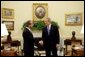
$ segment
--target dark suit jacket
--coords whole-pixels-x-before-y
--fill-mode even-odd
[[[23,32],[23,36],[24,44],[23,43],[24,47],[24,52],[26,52],[26,53],[30,51],[30,52],[34,50],[34,41],[32,33],[26,28],[25,28]]]
[[[51,44],[52,45],[60,44],[59,43],[59,39],[60,41],[59,37],[60,39],[59,32],[57,26],[55,26],[51,25],[50,34],[48,36],[47,27],[44,27],[42,31],[42,36],[44,44],[45,47],[46,45],[46,47]],[[48,46],[48,48],[49,48],[49,47]]]

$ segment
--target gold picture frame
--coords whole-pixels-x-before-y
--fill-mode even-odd
[[[65,14],[65,25],[68,26],[78,26],[82,25],[82,13],[74,13],[72,14]]]
[[[48,4],[46,3],[33,3],[33,12],[32,10],[33,14],[33,21],[43,20],[44,19],[48,17]]]
[[[14,17],[14,9],[4,8],[2,8],[2,18],[7,19],[13,19]]]
[[[9,30],[14,30],[14,21],[3,21],[3,22],[6,26],[8,31]]]

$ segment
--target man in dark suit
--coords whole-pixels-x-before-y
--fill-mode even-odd
[[[55,46],[59,46],[59,34],[58,27],[57,26],[53,26],[51,23],[51,22],[50,18],[46,18],[44,21],[45,25],[46,23],[46,27],[44,27],[42,31],[43,45],[45,49],[46,53],[46,56],[51,56],[51,53],[53,56],[57,56],[57,47]]]
[[[24,47],[23,50],[24,48],[24,55],[27,56],[33,56],[34,54],[34,42],[33,35],[31,31],[31,27],[33,26],[33,22],[29,20],[29,21],[26,22],[26,27],[23,32],[23,36],[24,44],[23,43]]]

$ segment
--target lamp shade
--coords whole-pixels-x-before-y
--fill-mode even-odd
[[[1,36],[9,35],[8,34],[8,32],[5,24],[1,24]]]
[[[84,24],[82,27],[81,33],[84,34]]]

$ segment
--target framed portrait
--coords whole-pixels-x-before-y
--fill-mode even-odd
[[[46,3],[33,3],[33,20],[36,21],[44,19],[48,17],[48,4]]]
[[[3,24],[4,22],[8,30],[14,30],[14,21],[3,21]]]
[[[4,8],[2,8],[2,18],[7,19],[13,19],[14,17],[14,9]]]
[[[74,14],[65,14],[65,25],[68,26],[77,26],[82,25],[82,13],[76,13]]]

